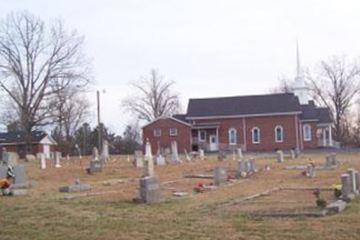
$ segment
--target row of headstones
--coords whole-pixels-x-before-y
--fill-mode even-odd
[[[347,172],[341,175],[341,182],[342,186],[341,191],[341,198],[346,201],[350,201],[352,199],[357,195],[359,195],[360,189],[360,173],[356,170],[352,168],[349,168]]]
[[[277,158],[277,162],[280,163],[284,162],[284,152],[282,150],[278,150],[277,152],[276,150]],[[290,152],[290,157],[291,159],[295,159],[299,157],[300,153],[299,149],[294,149],[296,150],[291,149]]]
[[[46,157],[44,153],[37,153],[37,158],[39,162],[40,169],[46,169],[47,167]],[[61,160],[61,152],[56,151],[55,153],[54,151],[54,157],[52,158],[49,159],[55,161],[55,168],[60,168],[62,167],[60,162]]]

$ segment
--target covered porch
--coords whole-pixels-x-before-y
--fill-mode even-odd
[[[334,142],[332,138],[332,129],[331,124],[318,124],[317,127],[317,133],[318,147],[332,147],[334,146]]]
[[[219,150],[219,127],[220,123],[199,123],[192,126],[192,150],[197,152],[200,148],[208,152],[214,152]]]

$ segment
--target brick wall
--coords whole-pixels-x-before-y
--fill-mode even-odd
[[[143,141],[145,146],[146,139],[149,139],[152,149],[153,154],[156,154],[158,150],[158,146],[163,149],[167,148],[171,148],[171,142],[176,140],[177,144],[179,153],[183,153],[185,148],[188,152],[191,151],[191,127],[187,125],[181,123],[170,118],[164,119],[159,119],[144,127],[143,130]],[[170,136],[169,132],[170,128],[177,128],[177,136]],[[154,136],[154,129],[161,129],[161,136],[159,137]]]

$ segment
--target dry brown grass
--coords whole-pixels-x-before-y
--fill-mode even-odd
[[[31,188],[29,196],[14,198],[0,197],[0,239],[310,239],[360,239],[360,201],[354,201],[344,213],[324,218],[299,218],[287,219],[269,218],[257,219],[249,218],[247,213],[273,211],[300,211],[306,209],[314,209],[315,199],[311,192],[297,191],[283,191],[237,204],[230,204],[239,199],[276,187],[328,187],[340,181],[340,175],[349,167],[354,167],[360,170],[359,154],[340,154],[338,158],[342,165],[334,171],[317,171],[315,179],[304,178],[299,170],[284,170],[285,165],[304,164],[311,159],[321,165],[325,160],[325,154],[318,154],[306,154],[296,160],[287,159],[283,164],[276,163],[275,158],[257,157],[256,162],[260,169],[269,164],[272,171],[261,171],[250,177],[206,193],[198,194],[192,193],[192,189],[198,182],[211,183],[209,179],[183,179],[183,173],[211,173],[213,168],[219,164],[233,171],[237,165],[235,161],[217,162],[216,157],[210,157],[205,161],[200,161],[171,166],[156,167],[156,172],[162,183],[162,192],[165,199],[163,203],[152,205],[135,204],[131,200],[137,196],[138,179],[142,173],[142,169],[136,169],[126,161],[126,156],[116,156],[105,168],[103,172],[93,175],[86,174],[85,169],[88,165],[88,159],[83,159],[82,164],[75,158],[61,169],[49,168],[41,171],[35,163],[26,163],[29,179],[37,183]],[[57,191],[59,187],[73,183],[77,178],[94,186],[90,193],[104,193],[90,197],[79,194],[79,197],[71,200],[64,200],[64,194]],[[178,199],[172,196],[173,191],[189,191],[189,197]],[[103,182],[112,179],[121,179],[125,181],[105,187]],[[322,196],[329,201],[333,198],[331,193],[323,192]]]

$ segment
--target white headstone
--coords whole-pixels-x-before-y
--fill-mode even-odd
[[[277,153],[277,162],[280,163],[284,162],[284,155],[282,150],[278,150]]]
[[[144,175],[146,176],[153,177],[154,175],[154,165],[152,153],[151,146],[150,142],[147,140],[145,148],[145,153],[144,160],[146,166],[144,170],[145,170]]]
[[[109,145],[107,140],[105,140],[104,139],[103,144],[101,155],[101,160],[105,162],[109,161],[110,160],[109,149]]]
[[[93,147],[92,156],[92,161],[99,161],[99,156],[98,149],[95,147]]]
[[[164,157],[160,154],[159,153],[156,157],[156,165],[163,166],[161,165],[166,165],[166,162]]]
[[[178,154],[177,142],[176,141],[172,141],[171,144],[171,152],[172,150],[171,161],[173,163],[179,163],[180,161]]]
[[[237,152],[239,160],[243,159],[243,155],[242,150],[243,149],[239,148],[238,147]]]
[[[188,153],[186,149],[184,149],[184,153],[188,162],[192,161],[191,160],[191,158]]]
[[[40,159],[40,169],[46,169],[46,161],[45,154],[44,153],[40,153],[39,155]]]
[[[199,154],[200,160],[204,160],[205,158],[204,150],[203,149],[199,149]]]
[[[134,166],[137,168],[142,168],[143,166],[143,160],[142,155],[143,157],[142,151],[135,151],[134,156],[135,160],[134,158]]]
[[[61,156],[61,153],[57,151],[55,153],[55,168],[61,168],[60,160]]]

